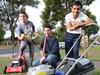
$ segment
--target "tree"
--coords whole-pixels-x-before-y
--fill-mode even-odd
[[[91,26],[84,28],[85,32],[88,37],[91,37],[89,36],[93,34],[94,35],[99,31],[99,27],[96,25],[91,25]],[[93,19],[96,24],[97,22],[96,21],[96,17],[93,15],[92,14],[89,10],[85,10],[85,12],[87,15],[88,16],[92,19]]]
[[[63,18],[65,13],[65,9],[63,5],[62,4],[61,0],[43,0],[45,4],[46,7],[42,13],[41,17],[43,21],[42,24],[43,22],[43,26],[46,25],[51,25],[52,27],[56,27],[55,26],[59,20],[63,20],[61,19]]]
[[[14,34],[15,26],[16,26],[16,22],[18,18],[18,14],[21,9],[21,11],[25,10],[25,6],[28,5],[30,5],[34,7],[37,7],[37,5],[39,2],[40,1],[32,0],[3,0],[1,1],[0,2],[0,20],[2,21],[2,25],[3,24],[5,29],[10,29],[11,33],[11,40],[14,41],[14,36],[15,38]]]
[[[4,38],[4,36],[5,32],[3,28],[3,26],[4,25],[0,24],[0,43]]]
[[[63,34],[64,30],[64,27],[60,26],[55,29],[55,33],[58,38],[59,41],[64,41],[64,32]]]

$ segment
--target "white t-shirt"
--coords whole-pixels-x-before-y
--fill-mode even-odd
[[[70,22],[74,23],[72,22],[77,23],[77,21],[87,20],[86,19],[88,18],[84,13],[80,12],[79,16],[75,19],[73,18],[72,13],[67,14],[65,17],[66,24],[64,25],[69,25],[66,23]],[[67,28],[67,32],[77,34],[81,34],[82,30],[81,27],[75,30],[71,31]]]

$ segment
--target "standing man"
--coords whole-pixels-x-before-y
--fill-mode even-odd
[[[59,44],[57,39],[53,34],[52,36],[51,26],[45,26],[43,30],[44,30],[44,36],[41,42],[40,47],[41,51],[40,49],[40,57],[41,55],[40,59],[37,59],[37,60],[33,62],[33,66],[35,66],[39,65],[43,63],[45,64],[46,63],[50,65],[55,68],[56,68],[58,61],[59,63],[60,57],[59,48]]]
[[[80,35],[81,33],[82,35],[81,28],[82,26],[86,26],[88,24],[94,22],[92,20],[83,13],[81,12],[82,8],[82,5],[80,1],[75,1],[72,5],[71,12],[72,10],[72,12],[66,15],[65,18],[67,31],[65,37],[65,53],[67,54],[69,50],[70,50],[72,46],[78,38]],[[80,41],[81,37],[75,45],[71,52],[69,53],[68,57],[77,59],[79,57],[79,53]]]
[[[32,22],[30,21],[28,21],[28,16],[26,12],[20,12],[19,15],[18,22],[16,30],[17,38],[21,41],[20,46],[19,52],[20,54],[20,58],[22,56],[27,45],[29,46],[30,62],[30,67],[32,64],[32,63],[34,55],[34,44],[32,40],[27,40],[25,37],[26,33],[28,36],[35,35],[35,28]]]

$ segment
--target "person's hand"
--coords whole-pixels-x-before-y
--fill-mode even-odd
[[[21,34],[21,38],[22,40],[25,39],[25,34]]]
[[[42,63],[44,61],[45,57],[45,56],[40,59],[40,63]]]
[[[84,20],[80,20],[76,22],[78,23],[76,25],[79,27],[85,26],[85,21]]]
[[[33,39],[35,39],[38,35],[38,34],[34,32],[32,38]]]
[[[73,25],[71,21],[69,21],[68,24],[68,26],[72,27]]]

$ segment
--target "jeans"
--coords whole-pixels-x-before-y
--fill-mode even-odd
[[[50,65],[54,68],[58,67],[57,66],[58,61],[59,63],[60,58],[57,56],[53,54],[48,55],[44,60],[44,63]],[[35,66],[41,65],[40,60],[41,59],[38,59],[34,61],[32,65]]]
[[[80,35],[81,34],[78,34],[66,33],[65,40],[65,51],[66,55],[76,41]],[[75,45],[71,51],[68,55],[69,58],[73,58],[77,59],[79,57],[79,53],[80,43],[81,38],[80,38]]]
[[[19,52],[20,56],[22,56],[27,45],[29,46],[29,50],[30,58],[30,64],[31,66],[34,56],[34,45],[33,41],[28,41],[24,40],[26,41],[21,41],[20,46]]]

